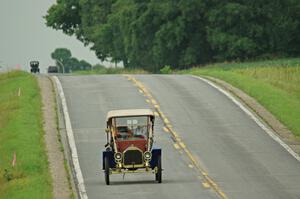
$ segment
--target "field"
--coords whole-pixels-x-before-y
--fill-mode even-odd
[[[177,72],[183,74],[190,74],[202,76],[210,76],[221,79],[244,91],[249,95],[253,97],[273,114],[297,136],[300,137],[300,58],[296,58],[292,59],[285,59],[269,61],[242,63],[227,63],[217,64],[194,68],[187,70]]]
[[[23,198],[52,198],[52,192],[51,179],[48,170],[48,164],[45,151],[42,125],[41,98],[38,85],[34,76],[24,72],[11,72],[0,74],[0,198],[6,199]]]

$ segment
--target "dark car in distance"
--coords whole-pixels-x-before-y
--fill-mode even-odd
[[[56,66],[49,66],[47,72],[50,73],[58,73],[58,67]]]

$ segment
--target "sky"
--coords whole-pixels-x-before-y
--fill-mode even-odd
[[[80,60],[84,59],[92,64],[100,63],[93,51],[86,47],[79,41],[75,37],[71,37],[61,32],[63,31],[57,31],[45,25],[45,19],[42,17],[46,15],[48,8],[56,2],[55,0],[0,0],[0,66],[2,66],[2,70],[6,70],[6,68],[15,69],[18,65],[22,68],[20,69],[29,71],[29,62],[33,60],[38,60],[40,63],[41,72],[46,72],[46,68],[51,65],[55,65],[55,62],[51,58],[51,53],[57,48],[62,47],[70,49],[72,53],[72,55]]]

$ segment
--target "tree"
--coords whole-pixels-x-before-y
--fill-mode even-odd
[[[80,70],[80,63],[77,58],[71,57],[67,60],[66,60],[65,64],[66,68],[66,72],[68,72],[66,73],[78,70]]]
[[[70,50],[65,48],[58,48],[52,53],[51,54],[51,58],[55,60],[56,60],[57,64],[57,66],[59,66],[61,72],[64,73],[65,71],[65,67],[68,65],[66,65],[71,57],[72,55]]]
[[[92,69],[92,65],[86,61],[85,60],[81,60],[79,63],[80,70],[91,70]]]
[[[70,50],[65,48],[57,48],[52,54],[51,52],[51,56],[56,62],[57,66],[59,66],[60,70],[60,72],[67,73],[78,70],[91,70],[92,65],[86,61],[84,60],[79,61],[77,58],[74,57],[73,58]]]
[[[250,0],[188,0],[77,0],[57,0],[57,3],[50,8],[45,18],[48,26],[58,29],[69,35],[74,35],[85,44],[90,44],[100,60],[111,60],[115,62],[123,61],[125,68],[141,68],[151,71],[158,71],[162,66],[169,65],[173,69],[180,69],[210,62],[230,60],[240,60],[251,59],[267,55],[276,56],[300,56],[300,0]]]

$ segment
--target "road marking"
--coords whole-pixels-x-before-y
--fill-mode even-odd
[[[152,104],[154,105],[158,104],[157,103],[155,99],[151,99]]]
[[[184,149],[185,147],[186,149],[186,146],[183,142],[179,142],[180,147]]]
[[[168,128],[164,127],[163,126],[163,130],[168,133],[169,133],[169,132]]]
[[[179,149],[180,149],[179,145],[176,143],[172,144],[174,145],[174,148],[178,150]]]
[[[159,116],[158,112],[154,111],[154,115],[158,117]]]
[[[148,99],[145,100],[147,101],[145,102],[150,103],[150,100]]]
[[[19,86],[18,93],[18,97],[22,96],[21,95],[21,88]]]
[[[210,187],[209,183],[205,182],[202,183],[202,184],[204,188],[210,188]]]
[[[187,165],[190,167],[188,168],[193,168],[195,167],[191,164]]]
[[[164,118],[164,122],[165,124],[169,124],[170,123],[168,119],[166,118]]]
[[[212,189],[217,193],[220,198],[224,199],[228,199],[228,198],[225,194],[207,173],[197,160],[193,157],[192,153],[187,149],[185,144],[181,141],[181,139],[177,133],[173,130],[169,120],[161,110],[158,104],[154,105],[154,106],[156,110],[159,114],[164,123],[165,127],[168,128],[169,133],[170,133],[176,142],[174,144],[175,149],[179,149],[180,154],[183,154],[183,150],[185,153],[189,158],[194,167],[202,174],[204,178]],[[128,75],[124,76],[129,76],[131,81],[135,83],[135,84],[138,88],[143,90],[145,94],[150,98],[148,99],[154,99],[150,93],[145,87],[142,83],[132,76]]]
[[[212,82],[204,78],[196,76],[191,76],[193,77],[201,80],[205,82],[216,89],[220,92],[224,94],[226,96],[233,102],[248,115],[251,119],[255,121],[257,125],[263,129],[270,137],[278,143],[287,151],[297,160],[300,162],[300,156],[295,152],[284,142],[276,135],[261,122],[251,111],[242,104],[228,92],[223,89]]]
[[[77,150],[75,142],[74,135],[71,124],[70,117],[68,111],[66,100],[63,90],[62,86],[59,80],[55,75],[54,77],[55,83],[56,83],[59,96],[60,97],[63,110],[64,119],[65,123],[67,136],[71,154],[74,169],[76,178],[77,180],[77,186],[80,198],[83,199],[88,199],[83,177],[80,167]]]

